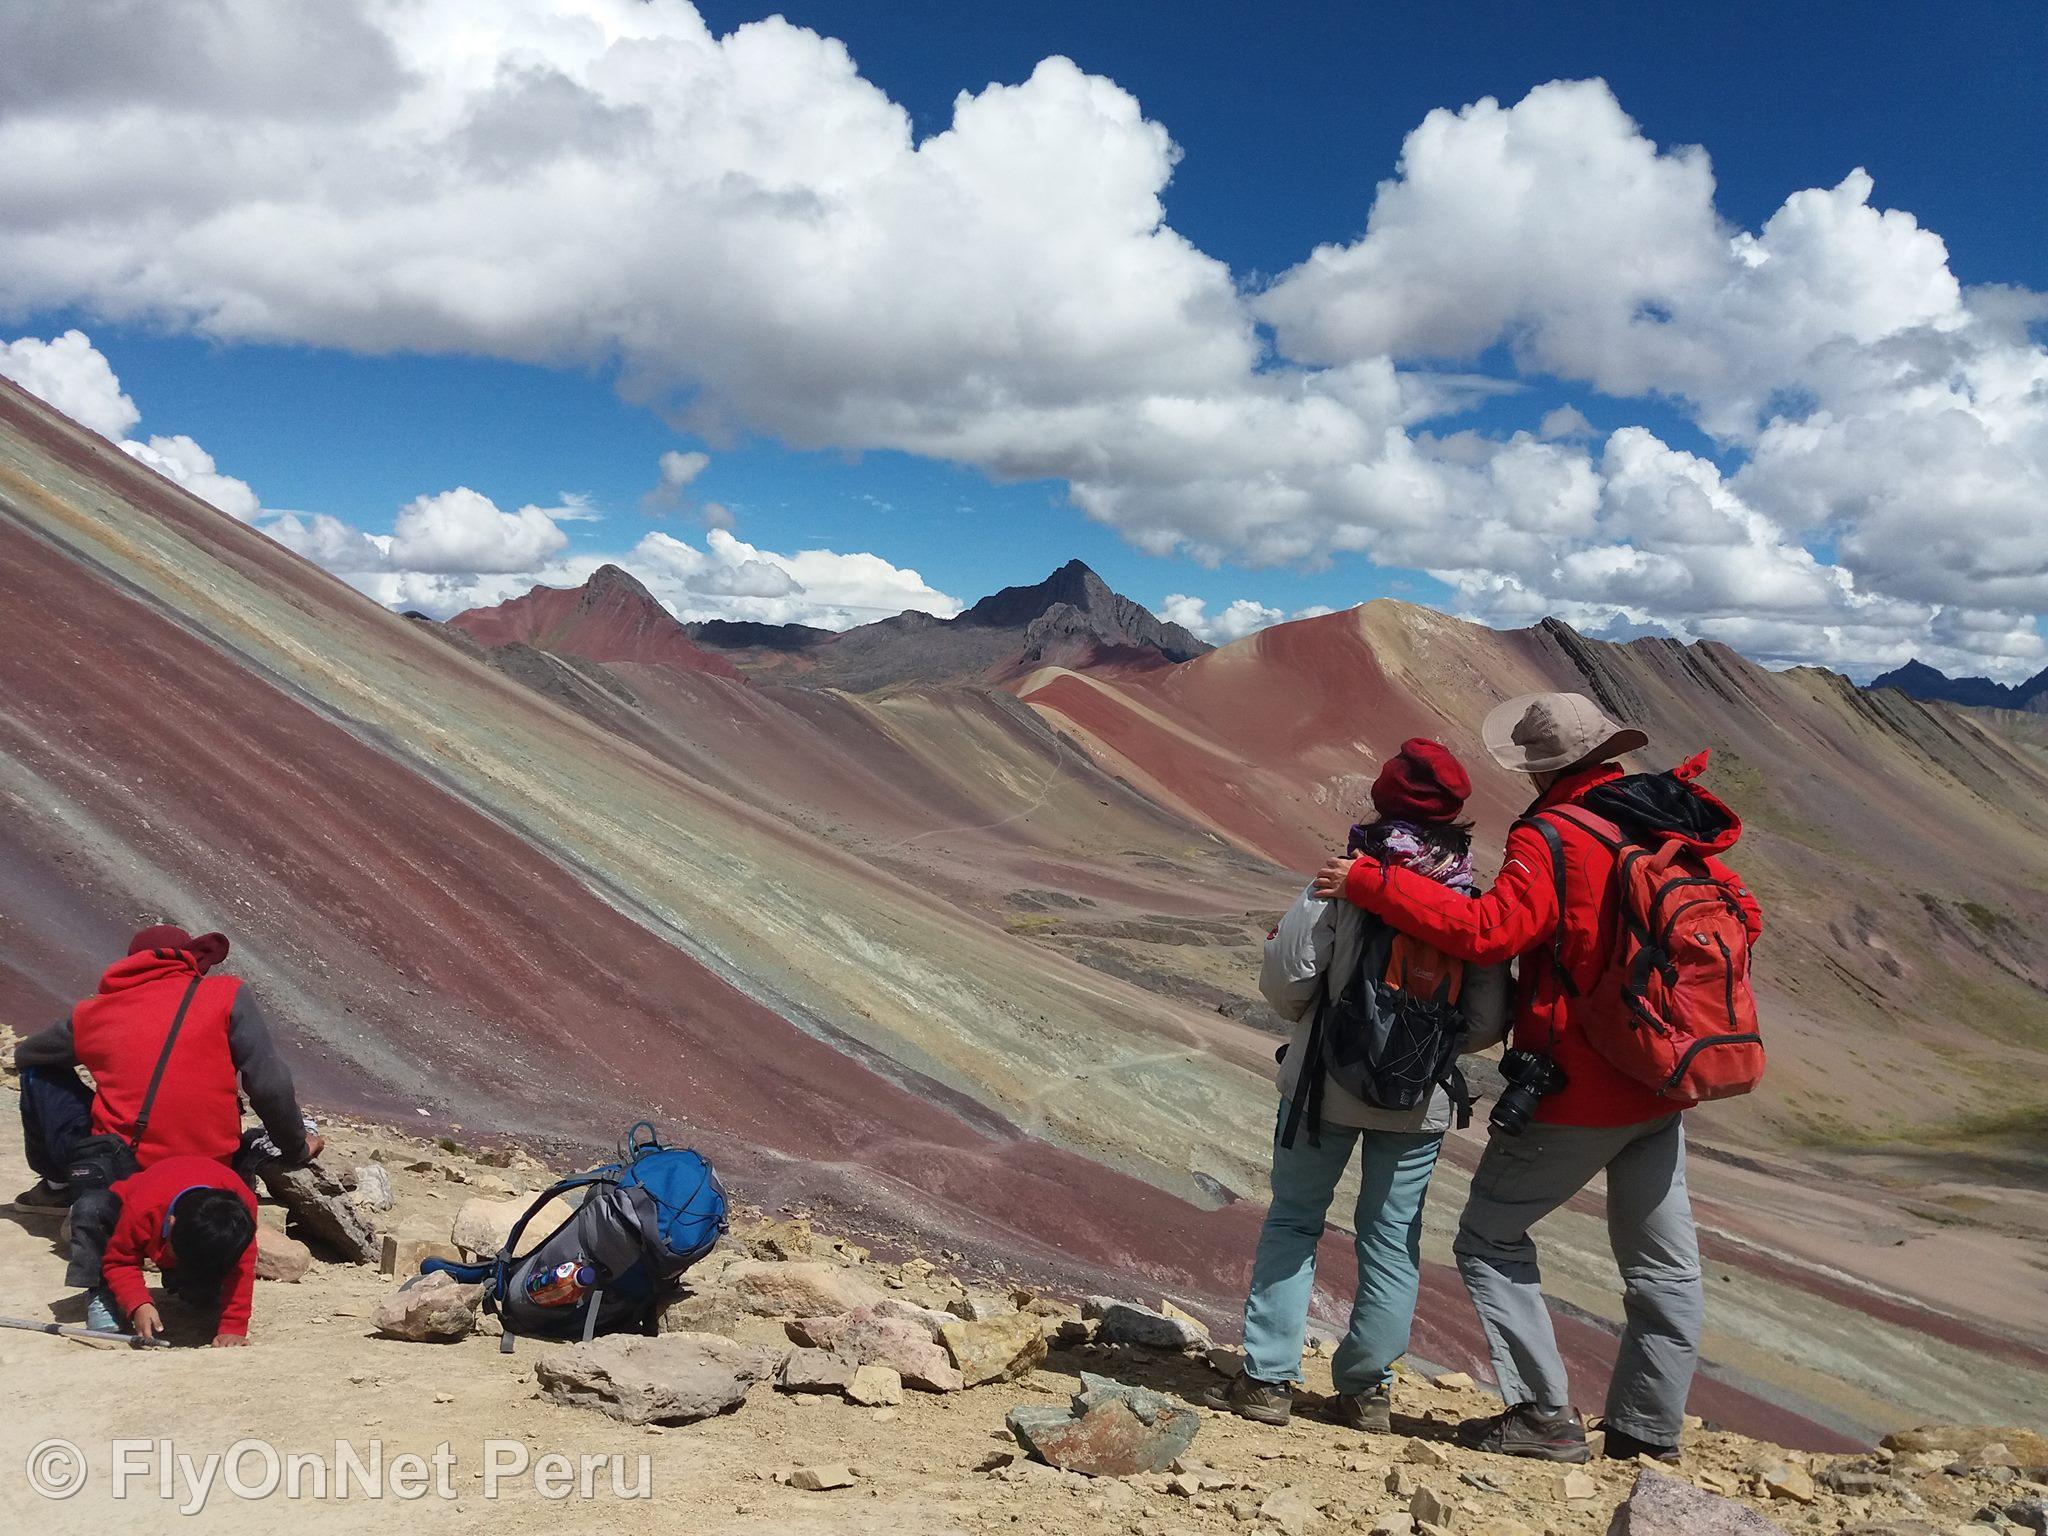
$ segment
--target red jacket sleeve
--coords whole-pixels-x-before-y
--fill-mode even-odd
[[[1537,947],[1554,934],[1559,918],[1550,855],[1540,833],[1519,825],[1508,838],[1502,870],[1488,893],[1474,900],[1415,872],[1363,858],[1353,864],[1344,892],[1349,900],[1406,933],[1430,943],[1445,953],[1475,964],[1498,964]]]
[[[247,1336],[252,1308],[252,1295],[256,1276],[257,1242],[253,1237],[242,1255],[230,1286],[225,1295],[216,1330],[216,1335]]]
[[[102,1258],[102,1281],[120,1307],[124,1317],[132,1316],[134,1311],[151,1300],[143,1273],[144,1250],[140,1236],[147,1230],[146,1222],[135,1218],[148,1214],[131,1209],[138,1202],[132,1201],[117,1224]]]

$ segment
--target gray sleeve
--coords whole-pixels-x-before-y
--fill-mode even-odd
[[[265,1020],[247,985],[239,987],[228,1025],[231,1056],[251,1105],[286,1163],[296,1165],[307,1161],[307,1139],[291,1075],[278,1050]]]
[[[1299,1020],[1308,1010],[1317,992],[1319,977],[1330,967],[1334,944],[1336,913],[1333,903],[1313,896],[1311,887],[1305,888],[1266,942],[1260,977],[1260,992],[1278,1015],[1290,1021]]]
[[[1509,964],[1468,967],[1458,1006],[1469,1022],[1464,1051],[1469,1054],[1489,1049],[1506,1039],[1510,1027],[1512,983]]]
[[[68,1067],[77,1066],[72,1021],[67,1018],[19,1041],[15,1047],[14,1061],[17,1068],[44,1067]]]

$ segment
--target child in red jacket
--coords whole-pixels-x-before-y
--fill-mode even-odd
[[[163,1325],[144,1280],[143,1262],[153,1261],[163,1273],[165,1286],[196,1306],[220,1308],[213,1346],[246,1346],[256,1262],[256,1204],[253,1194],[232,1169],[210,1158],[172,1155],[112,1187],[122,1206],[103,1261],[103,1283],[138,1337],[155,1339]]]

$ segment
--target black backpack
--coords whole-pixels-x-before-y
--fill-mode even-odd
[[[1464,964],[1364,913],[1366,927],[1359,961],[1341,992],[1331,998],[1326,974],[1280,1141],[1289,1148],[1305,1120],[1311,1145],[1319,1145],[1320,1112],[1326,1078],[1374,1108],[1409,1112],[1424,1104],[1435,1088],[1442,1085],[1452,1100],[1459,1129],[1471,1123],[1471,1095],[1458,1063],[1469,1026],[1456,1001],[1464,981]]]
[[[502,1250],[493,1260],[472,1264],[430,1258],[421,1264],[422,1273],[441,1271],[464,1283],[488,1283],[484,1305],[500,1315],[503,1326],[501,1349],[510,1352],[514,1335],[589,1339],[596,1334],[629,1331],[652,1333],[683,1272],[711,1251],[728,1226],[728,1198],[714,1169],[697,1151],[664,1145],[650,1124],[641,1121],[630,1130],[619,1161],[559,1181],[537,1195],[512,1229]],[[517,1257],[525,1229],[554,1199],[583,1190],[582,1204],[530,1253]],[[589,1274],[589,1286],[567,1300],[537,1299],[532,1288],[563,1268]]]

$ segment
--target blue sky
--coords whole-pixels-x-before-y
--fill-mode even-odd
[[[957,93],[1028,80],[1039,60],[1059,53],[1128,91],[1182,152],[1162,195],[1167,223],[1250,294],[1301,263],[1319,243],[1359,241],[1378,183],[1394,174],[1404,140],[1429,113],[1493,96],[1506,108],[1549,80],[1600,80],[1659,149],[1700,143],[1712,158],[1714,209],[1727,225],[1755,232],[1799,189],[1834,187],[1859,165],[1873,177],[1872,207],[1905,209],[1946,243],[1948,268],[1959,282],[2048,290],[2048,136],[2038,88],[2048,41],[2043,6],[1984,0],[1935,7],[1822,4],[1697,7],[1464,5],[1031,4],[974,11],[923,1],[820,3],[782,6],[788,21],[845,41],[862,76],[907,110],[918,139],[949,128]],[[85,329],[142,412],[144,433],[188,433],[271,508],[320,512],[380,533],[409,499],[466,484],[504,508],[586,494],[604,520],[563,523],[572,553],[624,549],[651,527],[701,537],[688,515],[652,522],[639,509],[664,449],[708,448],[712,458],[690,495],[729,507],[739,538],[767,550],[868,550],[967,601],[1078,555],[1143,602],[1189,593],[1217,609],[1244,597],[1283,611],[1395,594],[1511,621],[1528,616],[1400,564],[1379,566],[1345,540],[1289,558],[1195,534],[1180,543],[1218,562],[1140,552],[1138,521],[1113,528],[1082,513],[1058,475],[1004,484],[990,466],[864,443],[801,453],[778,445],[776,422],[748,421],[731,440],[706,441],[621,398],[612,361],[511,361],[524,343],[415,356],[381,336],[364,355],[336,348],[314,323],[285,341],[243,338],[94,281],[64,303],[11,301],[0,337]],[[1597,431],[1634,426],[1733,475],[1754,445],[1707,434],[1698,411],[1660,387],[1604,394],[1598,368],[1566,380],[1514,353],[1512,329],[1475,357],[1435,360],[1420,347],[1396,356],[1401,368],[1490,374],[1515,388],[1407,430],[1503,438],[1568,403]],[[1919,649],[1996,664],[2010,638],[1951,644],[1935,619]],[[715,35],[760,17],[761,8],[707,0],[698,7]],[[2024,592],[1994,605],[2026,631],[2039,608]],[[1823,524],[1797,535],[1806,549],[1833,560],[1837,533]],[[1798,660],[1776,620],[1755,649]],[[1901,602],[1938,603],[1939,594],[1900,592]]]

